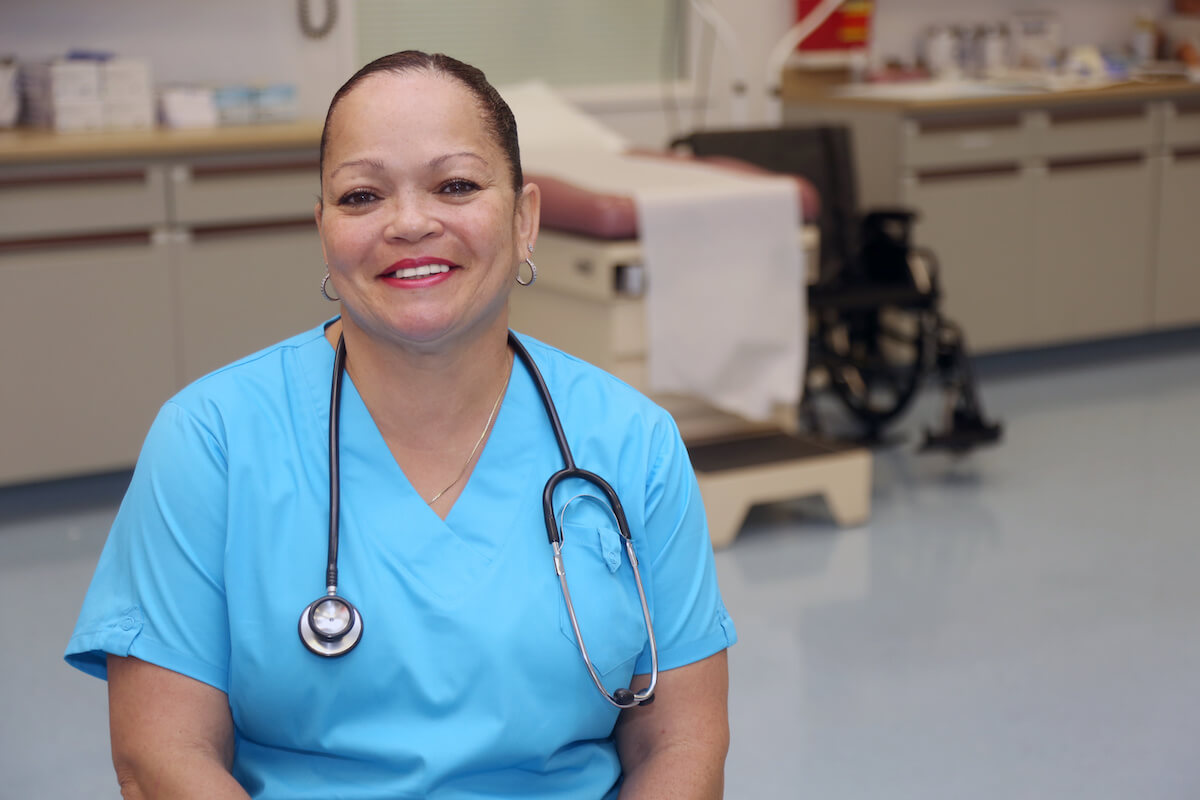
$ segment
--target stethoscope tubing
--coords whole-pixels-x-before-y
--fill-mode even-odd
[[[338,581],[338,555],[340,512],[340,413],[342,384],[345,371],[346,351],[343,335],[339,335],[338,343],[336,347],[330,395],[329,430],[329,537],[327,558],[326,587],[330,594],[335,594]]]
[[[522,361],[535,384],[546,411],[564,466],[550,477],[543,490],[543,512],[554,564],[576,641],[591,679],[608,702],[620,710],[652,702],[658,678],[658,656],[651,616],[628,523],[617,493],[608,482],[595,473],[576,467],[561,421],[543,376],[525,347],[510,329],[507,343]],[[570,478],[581,479],[599,490],[609,504],[630,561],[647,632],[651,659],[651,676],[648,686],[637,692],[623,687],[611,693],[605,688],[587,651],[574,608],[566,578],[566,568],[562,557],[563,535],[554,515],[553,496],[559,484]],[[300,631],[301,639],[312,652],[324,656],[341,656],[355,647],[362,633],[361,616],[352,604],[337,596],[338,578],[338,549],[340,521],[340,418],[341,394],[346,358],[345,337],[340,335],[335,353],[330,395],[329,432],[329,532],[326,577],[326,595],[310,604],[301,616]],[[327,636],[317,630],[315,615],[318,604],[331,598],[344,605],[352,616],[346,634]],[[343,635],[354,636],[345,646],[337,644]]]
[[[549,477],[543,490],[543,512],[549,541],[553,551],[553,559],[574,634],[591,679],[609,703],[617,708],[624,709],[651,702],[658,678],[658,657],[651,617],[627,519],[617,493],[608,482],[596,474],[576,466],[558,414],[547,385],[529,353],[513,333],[509,331],[509,344],[525,365],[536,385],[552,428],[565,467]],[[565,564],[562,555],[563,538],[561,528],[556,522],[553,506],[554,493],[559,484],[570,478],[582,479],[602,492],[610,507],[630,561],[647,631],[651,658],[651,680],[646,688],[636,693],[623,688],[611,693],[605,688],[589,656],[577,619],[566,578]]]

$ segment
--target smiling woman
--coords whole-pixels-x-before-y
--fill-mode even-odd
[[[626,385],[588,365],[508,329],[508,295],[537,243],[540,192],[522,181],[513,114],[476,69],[443,56],[405,51],[365,66],[336,95],[327,115],[316,220],[340,314],[321,326],[226,367],[189,386],[163,408],[149,435],[66,653],[70,663],[108,680],[114,761],[126,796],[293,797],[720,797],[728,741],[726,649],[736,638],[718,590],[703,508],[686,450],[669,415]]]
[[[515,143],[515,124],[490,123],[480,112],[481,103],[461,80],[435,71],[413,69],[398,58],[391,58],[389,69],[371,72],[351,84],[352,90],[335,98],[327,119],[322,166],[322,196],[316,212],[326,263],[345,310],[340,331],[332,326],[328,336],[344,335],[360,365],[376,341],[399,345],[410,353],[446,353],[448,345],[490,339],[497,343],[481,364],[494,367],[492,375],[476,373],[484,396],[507,369],[507,360],[494,357],[506,349],[507,299],[524,252],[536,242],[539,195],[536,185],[520,187],[518,170],[491,130],[510,130]],[[403,106],[391,101],[404,97]]]

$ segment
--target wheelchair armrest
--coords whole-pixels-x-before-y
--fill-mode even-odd
[[[915,210],[901,207],[882,207],[869,209],[858,216],[857,220],[860,236],[866,238],[871,236],[872,232],[881,233],[898,242],[908,242],[911,238],[912,230],[920,214]]]
[[[881,220],[890,219],[895,219],[910,223],[914,221],[919,217],[919,213],[914,209],[906,207],[894,206],[890,207],[879,207],[867,209],[861,216],[863,223],[868,219],[877,219]]]

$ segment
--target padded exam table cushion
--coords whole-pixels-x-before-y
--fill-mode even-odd
[[[542,191],[541,224],[548,229],[594,238],[610,240],[638,239],[638,216],[635,198],[631,195],[594,191],[559,177],[526,171],[526,182],[537,184]],[[777,175],[743,161],[722,157],[698,158],[646,151],[631,151],[627,154],[636,157],[682,159],[750,174]],[[804,177],[789,175],[795,182],[803,223],[814,223],[819,213],[820,200],[815,188]]]

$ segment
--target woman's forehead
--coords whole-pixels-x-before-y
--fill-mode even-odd
[[[470,89],[454,78],[425,70],[414,70],[401,73],[381,73],[369,76],[342,98],[334,110],[328,144],[331,151],[369,147],[373,142],[385,143],[391,139],[404,139],[414,144],[418,140],[453,139],[474,143],[489,150],[497,149],[477,100]]]
[[[367,77],[347,94],[334,110],[334,121],[345,122],[350,115],[341,112],[352,111],[357,122],[365,118],[385,117],[395,121],[432,122],[428,116],[448,117],[459,126],[482,129],[486,127],[483,111],[471,90],[455,78],[426,70],[412,70],[401,73],[378,73]]]

